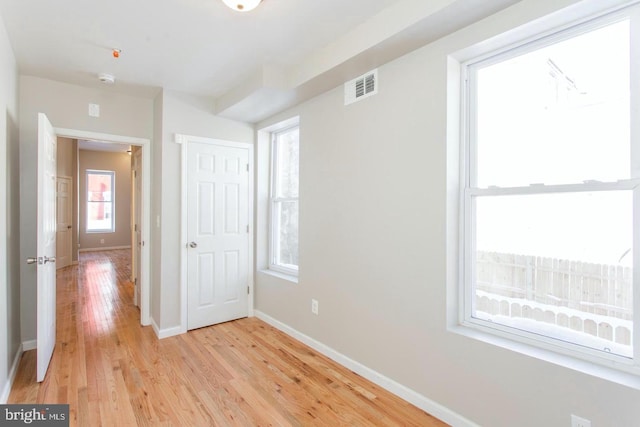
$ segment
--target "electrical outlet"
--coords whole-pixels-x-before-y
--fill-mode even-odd
[[[591,427],[591,421],[572,414],[571,417],[571,427]]]
[[[312,299],[311,302],[311,310],[313,314],[318,315],[319,305],[318,301],[314,299]]]

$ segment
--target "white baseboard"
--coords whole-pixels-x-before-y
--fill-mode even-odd
[[[22,344],[22,352],[23,352],[36,349],[37,347],[37,340],[30,340],[28,341],[24,341]]]
[[[184,332],[180,326],[170,328],[162,329],[159,328],[154,319],[151,319],[151,325],[158,339],[162,339],[182,334]]]
[[[0,404],[6,404],[11,390],[16,377],[18,368],[19,362],[23,353],[22,344],[16,353],[10,370],[8,374],[7,382],[4,387],[0,395]]]
[[[78,250],[78,252],[88,252],[105,251],[110,250],[127,249],[131,249],[131,246],[110,246],[112,247],[107,247],[87,248],[83,248]]]
[[[159,328],[155,322],[155,321],[152,317],[151,320],[151,325],[154,331],[154,332],[159,339],[160,332],[159,334]]]
[[[255,316],[276,328],[305,344],[341,365],[354,372],[439,419],[454,427],[479,427],[478,425],[453,411],[409,388],[346,356],[281,322],[258,310],[255,310]]]

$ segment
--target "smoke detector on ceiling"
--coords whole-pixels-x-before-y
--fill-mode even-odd
[[[114,84],[115,82],[115,78],[113,75],[106,73],[100,73],[98,76],[99,79],[102,83],[107,84]]]

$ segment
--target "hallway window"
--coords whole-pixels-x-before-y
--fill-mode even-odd
[[[293,275],[298,275],[298,243],[299,171],[299,126],[272,133],[271,179],[270,230],[270,269]]]
[[[115,171],[87,170],[87,232],[115,232],[114,205]]]

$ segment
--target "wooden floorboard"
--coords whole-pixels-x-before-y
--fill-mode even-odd
[[[158,340],[151,327],[140,327],[138,310],[132,303],[134,290],[130,278],[129,252],[125,250],[81,253],[80,265],[57,270],[57,341],[50,367],[43,383],[35,382],[36,350],[25,352],[21,360],[8,403],[69,403],[71,426],[380,426],[411,426],[438,427],[446,425],[423,411],[384,390],[256,318],[248,318],[196,330],[179,336]]]

